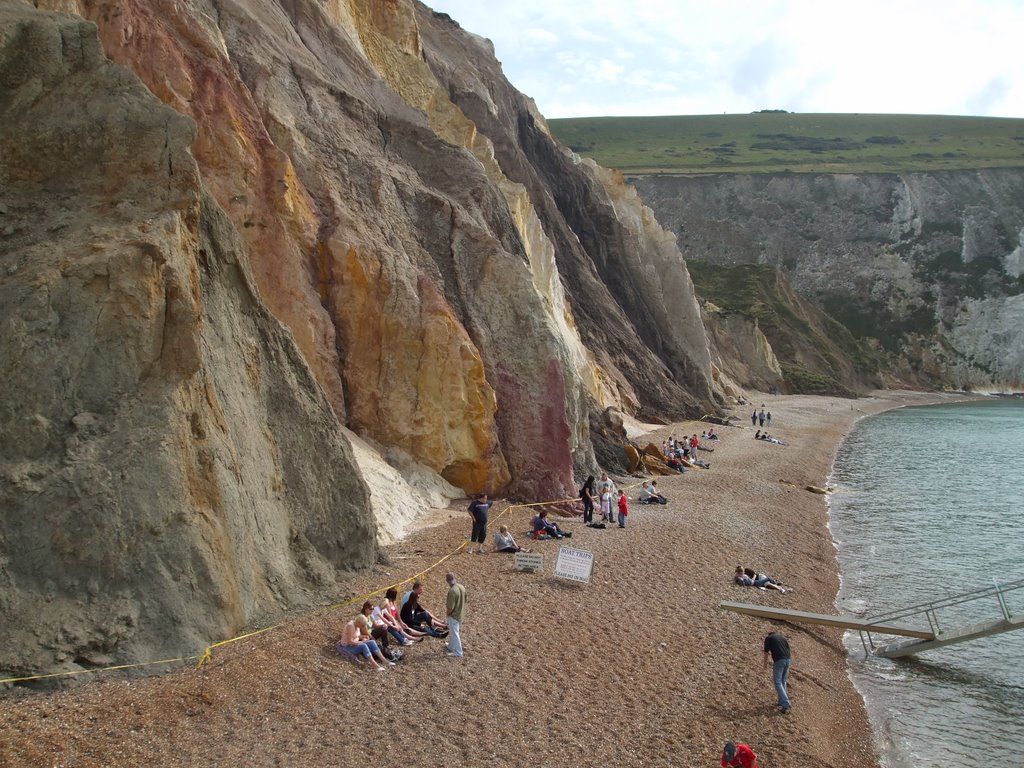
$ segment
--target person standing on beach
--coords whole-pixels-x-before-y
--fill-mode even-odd
[[[751,420],[752,426],[757,426],[757,411],[755,407],[752,411],[751,416]]]
[[[722,768],[758,768],[757,757],[751,748],[745,744],[731,741],[727,741],[724,747],[722,757],[721,764]]]
[[[763,668],[768,666],[769,656],[772,661],[772,672],[773,680],[778,699],[779,710],[784,714],[789,712],[791,708],[790,701],[786,690],[791,664],[791,651],[787,639],[780,633],[772,632],[765,637],[763,647]]]
[[[585,525],[591,525],[593,522],[594,502],[595,486],[594,488],[595,479],[593,475],[589,475],[580,490],[580,496],[584,507],[583,518]]]
[[[769,410],[766,414],[766,428],[770,428],[772,424],[772,418],[771,413]]]
[[[614,515],[612,511],[612,504],[615,485],[606,472],[602,472],[601,480],[598,486],[601,501],[602,515],[602,520],[609,522],[614,522]]]
[[[463,654],[463,648],[461,638],[461,628],[464,618],[466,599],[466,590],[464,586],[458,583],[455,576],[452,572],[448,572],[445,577],[449,587],[446,604],[447,610],[447,625],[449,630],[448,647],[448,655],[461,658]]]
[[[625,528],[625,522],[628,515],[628,501],[624,490],[619,490],[618,507],[618,527]]]
[[[760,428],[765,426],[766,414],[764,404],[762,404],[761,409],[758,415],[759,423]]]
[[[473,521],[470,543],[468,553],[474,554],[473,544],[478,543],[477,552],[483,554],[487,532],[488,518],[488,512],[493,503],[489,501],[486,493],[481,493],[469,504],[468,511]]]

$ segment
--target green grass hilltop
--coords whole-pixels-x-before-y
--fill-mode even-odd
[[[793,173],[889,173],[1011,167],[1024,167],[1024,119],[917,115],[811,114],[760,112],[751,114],[689,116],[568,118],[548,120],[551,130],[563,144],[603,165],[630,174]]]

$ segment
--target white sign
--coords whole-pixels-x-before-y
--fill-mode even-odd
[[[514,555],[514,562],[516,570],[524,571],[534,571],[540,569],[543,565],[543,553],[538,553],[516,552]]]
[[[589,583],[594,559],[593,553],[583,550],[562,546],[559,550],[558,559],[555,567],[554,576],[583,583]]]

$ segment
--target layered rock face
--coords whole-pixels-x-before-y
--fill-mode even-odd
[[[620,413],[667,419],[712,409],[717,394],[707,339],[683,259],[674,243],[621,178],[581,161],[555,144],[531,103],[507,84],[488,44],[421,5],[402,0],[253,2],[40,0],[34,5],[83,17],[8,2],[0,11],[0,236],[4,393],[1,407],[3,528],[0,595],[6,618],[3,668],[19,672],[192,652],[266,613],[328,596],[339,572],[373,563],[376,539],[389,540],[423,507],[484,488],[534,500],[564,497],[602,460],[613,461]]]
[[[196,136],[194,122],[162,104],[130,73],[105,58],[93,24],[9,5],[0,8],[0,208],[3,230],[0,282],[0,357],[4,394],[0,401],[0,511],[2,522],[0,668],[15,671],[48,671],[189,653],[284,605],[308,603],[316,592],[331,588],[339,570],[367,566],[375,560],[374,530],[367,493],[337,419],[288,332],[266,309],[253,286],[245,252],[230,222],[207,192],[189,148]]]
[[[615,273],[600,276],[565,216],[549,203],[563,185],[575,185],[586,198],[578,213],[588,220],[602,214],[619,242],[597,242],[605,262],[644,257],[644,244],[605,207],[604,189],[562,156],[526,100],[505,82],[487,44],[422,6],[405,3],[264,3],[183,6],[167,17],[145,2],[83,3],[82,12],[97,23],[108,54],[134,70],[166,103],[197,119],[199,134],[194,151],[211,190],[244,235],[266,304],[291,330],[342,421],[373,441],[400,448],[466,491],[503,488],[530,497],[560,495],[575,487],[572,470],[593,464],[585,417],[589,409],[621,404],[630,411],[677,412],[710,396],[703,329],[678,323],[645,334],[652,338],[693,337],[698,359],[664,361],[638,343],[633,318],[646,315],[643,288],[608,286]],[[558,158],[558,176],[542,179],[531,164],[540,151]],[[580,318],[576,293],[603,311]],[[623,351],[641,362],[622,371]],[[686,274],[680,256],[668,270]]]
[[[927,384],[1020,390],[1024,385],[1024,336],[1017,332],[1024,304],[1021,257],[1024,234],[1024,172],[1015,169],[964,172],[844,175],[725,175],[701,177],[638,177],[633,181],[666,227],[677,234],[687,257],[727,265],[766,263],[782,269],[799,291],[814,299],[859,338],[870,340],[888,360],[894,380]]]

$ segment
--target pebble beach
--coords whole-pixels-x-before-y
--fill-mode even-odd
[[[464,503],[432,517],[438,524],[416,531],[386,550],[377,568],[353,578],[338,603],[374,592],[423,572],[423,606],[443,617],[446,571],[452,570],[469,591],[461,660],[445,655],[443,640],[429,638],[410,647],[396,667],[378,675],[338,656],[332,647],[344,623],[358,611],[357,604],[293,619],[270,631],[216,649],[202,669],[188,667],[149,678],[122,679],[101,675],[58,692],[7,691],[0,700],[0,766],[246,765],[269,766],[392,764],[490,766],[717,766],[726,739],[748,743],[764,768],[807,765],[858,768],[879,764],[863,703],[849,679],[840,630],[770,622],[721,610],[723,599],[832,614],[840,580],[823,497],[804,488],[824,485],[839,442],[857,417],[889,408],[940,399],[912,393],[878,393],[857,401],[815,396],[764,397],[782,446],[753,440],[748,407],[738,406],[736,427],[715,427],[722,438],[701,454],[712,468],[656,478],[668,505],[638,505],[639,477],[613,477],[630,497],[627,528],[588,529],[579,517],[551,517],[574,535],[568,541],[526,541],[533,508],[494,505],[489,533],[506,523],[520,543],[544,555],[544,566],[535,573],[516,571],[511,554],[468,554],[463,546],[471,528]],[[769,670],[762,667],[762,638],[772,630],[783,632],[792,646],[791,713],[778,713]],[[552,576],[560,543],[594,553],[590,584],[575,583]],[[751,565],[794,588],[787,594],[734,585],[731,577],[736,564]],[[708,425],[692,422],[665,426],[633,425],[639,445],[697,433]]]

